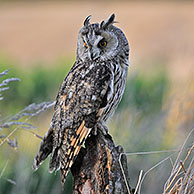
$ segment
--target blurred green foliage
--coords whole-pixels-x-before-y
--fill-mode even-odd
[[[166,92],[166,91],[168,84],[168,80],[165,71],[161,71],[157,72],[157,71],[153,74],[148,76],[146,75],[140,74],[136,74],[130,75],[126,85],[125,93],[119,106],[119,110],[126,108],[134,108],[142,112],[143,113],[153,113],[156,111],[160,110],[161,107],[163,102],[163,98]]]
[[[17,65],[12,64],[8,61],[2,60],[0,58],[0,72],[1,72],[7,69],[11,70],[7,76],[8,77],[16,77],[20,78],[21,82],[15,83],[10,85],[10,89],[2,94],[5,100],[0,103],[1,111],[6,112],[9,110],[15,112],[28,105],[34,102],[38,103],[39,102],[53,100],[55,99],[55,96],[64,78],[68,72],[72,64],[72,60],[63,60],[56,64],[50,66],[50,67],[46,68],[41,65],[37,65],[34,67],[28,69],[24,68],[17,68]]]
[[[128,76],[128,78],[124,95],[115,114],[113,119],[110,120],[109,125],[110,130],[113,137],[117,143],[123,145],[126,151],[134,150],[132,151],[144,151],[153,149],[158,150],[162,149],[162,136],[165,118],[166,116],[165,112],[162,108],[166,94],[167,96],[169,83],[167,75],[164,69],[160,70],[154,69],[154,73],[146,74],[138,73],[140,74],[134,73]]]
[[[72,192],[72,187],[71,174],[68,175],[67,180],[63,190],[61,184],[60,177],[59,173],[55,174],[49,174],[48,171],[48,159],[37,172],[33,172],[31,167],[32,166],[28,165],[32,163],[32,159],[27,156],[21,155],[15,163],[9,164],[9,167],[11,164],[11,168],[6,168],[6,170],[3,176],[0,180],[0,193],[2,194],[7,193],[12,194],[44,194],[42,193],[48,194],[52,193],[63,194],[61,193],[67,194],[71,194]]]

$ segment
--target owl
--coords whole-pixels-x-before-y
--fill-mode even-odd
[[[44,160],[50,155],[49,171],[51,172],[59,170],[61,171],[61,180],[64,184],[67,175],[79,152],[82,145],[86,139],[91,133],[98,134],[98,130],[100,130],[105,134],[109,133],[105,124],[105,123],[114,112],[122,98],[125,86],[129,63],[129,44],[123,32],[118,28],[114,26],[115,15],[111,14],[106,20],[99,23],[90,24],[91,16],[88,16],[85,20],[83,26],[79,32],[77,46],[77,54],[76,61],[60,87],[56,100],[53,117],[48,131],[42,141],[38,152],[34,160],[33,168],[37,170]]]

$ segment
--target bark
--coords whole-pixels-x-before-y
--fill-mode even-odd
[[[97,135],[92,135],[88,137],[85,143],[85,148],[82,148],[74,164],[71,169],[74,181],[73,192],[75,194],[123,194],[132,193],[131,188],[127,185],[129,185],[127,180],[128,178],[127,159],[121,146],[116,147],[113,141],[111,136],[109,134],[105,135],[99,130]],[[123,173],[122,170],[119,161],[121,162],[123,168]],[[124,172],[126,179],[125,181],[123,174]]]

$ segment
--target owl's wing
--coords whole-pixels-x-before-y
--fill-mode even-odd
[[[35,159],[34,167],[38,168],[42,161],[51,153],[51,156],[49,170],[51,171],[61,169],[62,184],[64,183],[67,174],[69,170],[76,158],[83,143],[89,134],[92,128],[94,127],[101,112],[101,109],[106,106],[108,97],[111,91],[112,76],[111,72],[106,63],[101,64],[93,62],[92,64],[88,63],[77,63],[73,66],[71,70],[65,79],[62,85],[58,94],[53,117],[49,131],[44,138],[39,151]],[[51,143],[52,145],[52,150],[51,147]]]

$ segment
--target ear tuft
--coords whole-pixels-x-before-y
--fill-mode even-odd
[[[110,15],[106,20],[101,22],[100,27],[104,29],[106,28],[114,23],[115,15],[114,13]]]
[[[90,23],[91,17],[93,16],[89,15],[85,20],[84,22],[84,26],[87,27]]]

